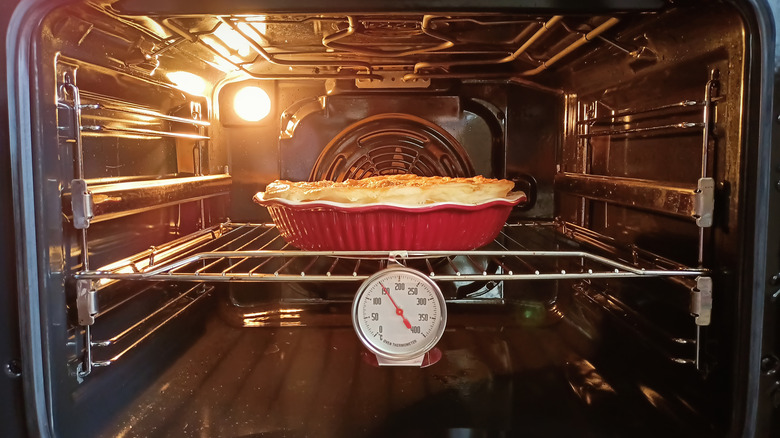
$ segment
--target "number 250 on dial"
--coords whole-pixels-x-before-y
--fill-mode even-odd
[[[422,360],[423,355],[435,346],[443,334],[446,324],[446,308],[444,298],[439,288],[431,279],[417,271],[402,267],[392,267],[377,273],[366,279],[359,289],[353,302],[353,325],[362,343],[378,357],[380,364],[393,364],[398,361]]]

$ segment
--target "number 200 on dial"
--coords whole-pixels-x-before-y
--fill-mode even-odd
[[[433,348],[440,339],[444,331],[446,323],[446,308],[444,298],[439,288],[431,279],[417,271],[401,267],[391,267],[375,274],[365,280],[356,295],[353,305],[353,325],[360,339],[367,348],[379,356],[392,360],[408,360],[420,357]]]

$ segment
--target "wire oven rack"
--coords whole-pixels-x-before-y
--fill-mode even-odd
[[[273,224],[237,223],[228,222],[202,230],[95,270],[76,272],[78,317],[85,336],[84,355],[77,371],[81,379],[98,367],[106,367],[116,362],[166,324],[207,296],[218,282],[358,282],[394,262],[420,270],[436,281],[490,281],[660,277],[700,277],[707,274],[705,269],[688,267],[635,247],[623,247],[591,231],[565,221],[508,223],[493,243],[475,251],[387,252],[305,251],[296,249],[287,244]],[[160,302],[158,308],[131,325],[117,329],[106,316],[141,294],[145,294]],[[698,363],[698,342],[696,359],[672,357],[678,363]],[[98,307],[98,294],[108,299],[102,298]]]
[[[507,224],[493,244],[475,251],[439,251],[419,252],[395,251],[301,251],[287,244],[272,224],[235,223],[227,222],[177,240],[163,247],[156,247],[126,259],[92,271],[81,271],[74,276],[78,279],[98,280],[98,286],[112,280],[152,280],[208,282],[298,282],[361,281],[391,263],[399,263],[419,269],[437,281],[504,280],[546,280],[645,277],[700,276],[707,270],[686,267],[669,260],[634,249],[627,258],[615,253],[610,257],[583,250],[572,237],[585,233],[573,225],[556,222],[530,222]]]

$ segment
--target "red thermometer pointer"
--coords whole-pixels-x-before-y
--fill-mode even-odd
[[[410,321],[403,315],[403,311],[395,302],[391,296],[388,289],[380,282],[381,283],[379,283],[382,288],[384,292],[388,297],[396,309],[396,314],[402,317],[404,324],[408,329],[412,328]]]

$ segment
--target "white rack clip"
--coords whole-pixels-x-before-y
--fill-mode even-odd
[[[711,277],[700,276],[696,278],[696,285],[691,291],[691,306],[690,311],[695,317],[695,323],[699,326],[706,326],[710,325],[712,308],[712,281]]]
[[[714,199],[715,184],[713,178],[699,178],[695,193],[694,210],[693,215],[696,219],[696,224],[701,228],[711,227],[713,223]]]
[[[98,313],[97,291],[92,286],[92,281],[90,280],[80,279],[76,281],[76,288],[77,294],[76,301],[77,305],[78,321],[80,325],[85,326],[94,324],[95,320],[94,316]]]
[[[73,224],[76,229],[88,229],[91,220],[94,216],[93,209],[93,201],[92,194],[89,190],[86,181],[82,179],[75,179],[71,181],[71,206],[73,214]]]

